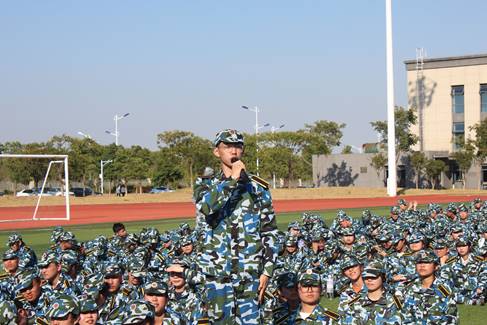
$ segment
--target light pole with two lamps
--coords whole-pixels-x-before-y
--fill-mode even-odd
[[[265,123],[265,124],[260,126],[258,122],[258,114],[260,111],[258,107],[253,108],[253,109],[247,106],[241,105],[242,108],[250,111],[255,112],[255,124],[254,129],[255,127],[256,143],[256,172],[258,177],[259,175],[259,160],[258,153],[259,149],[258,142],[258,136],[259,130],[270,125],[269,123]]]
[[[115,126],[115,130],[114,132],[106,130],[105,133],[115,136],[115,143],[118,147],[118,139],[119,135],[118,128],[118,121],[130,115],[130,113],[126,113],[121,116],[116,115],[114,116]]]

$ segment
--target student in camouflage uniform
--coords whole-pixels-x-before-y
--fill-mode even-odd
[[[51,325],[72,325],[76,324],[80,313],[79,303],[75,297],[70,295],[62,295],[64,294],[58,296],[55,300],[53,300],[49,307],[46,315],[49,320]]]
[[[128,302],[129,302],[129,296],[130,292],[127,290],[121,290],[123,272],[117,264],[111,263],[106,265],[104,272],[104,281],[105,285],[100,293],[102,303],[99,310],[100,314],[100,319],[106,322],[115,320],[119,318]]]
[[[16,252],[19,258],[19,268],[21,269],[30,268],[35,266],[37,262],[37,258],[35,253],[30,247],[26,246],[23,240],[21,235],[16,233],[12,233],[8,238],[7,245],[12,251]]]
[[[18,283],[18,277],[21,272],[19,268],[19,259],[17,253],[10,249],[3,254],[3,263],[4,271],[0,275],[0,296],[4,295],[8,296],[5,298],[14,299],[15,297],[15,287]]]
[[[298,280],[298,292],[301,303],[294,313],[290,316],[288,324],[297,324],[295,325],[306,324],[318,325],[325,324],[338,324],[339,315],[319,305],[322,291],[322,286],[319,274],[311,269],[309,269],[299,274]]]
[[[404,287],[399,287],[395,295],[400,297],[401,302],[403,302],[402,312],[403,324],[458,324],[458,313],[452,290],[449,285],[441,279],[436,277],[435,273],[438,269],[439,261],[437,256],[431,251],[420,251],[416,257],[416,270],[418,275],[417,279],[411,282]]]
[[[338,312],[342,318],[344,317],[348,310],[350,305],[350,302],[363,293],[368,292],[362,277],[363,265],[354,257],[346,255],[341,262],[341,269],[342,273],[348,280],[342,287],[338,289],[340,296],[339,301]]]
[[[206,278],[206,289],[208,301],[209,315],[214,324],[258,324],[260,315],[258,300],[262,300],[269,279],[273,274],[274,264],[278,254],[276,221],[268,184],[259,177],[245,173],[245,166],[241,160],[244,142],[242,134],[234,130],[223,130],[216,135],[213,153],[220,161],[222,170],[209,181],[198,178],[194,190],[194,198],[197,211],[203,214],[210,230],[206,232],[201,254],[198,263]]]
[[[180,324],[181,316],[169,307],[167,307],[168,299],[168,287],[164,282],[156,280],[158,281],[154,281],[146,283],[144,293],[145,291],[144,299],[150,303],[154,308],[154,325],[168,325],[170,324],[175,325]]]
[[[52,297],[61,294],[70,295],[74,296],[80,294],[77,287],[73,284],[71,279],[68,278],[62,270],[62,266],[60,262],[59,257],[57,253],[52,251],[48,251],[43,254],[41,259],[38,264],[43,281],[43,287],[46,291]]]
[[[37,270],[33,268],[23,270],[19,277],[19,282],[16,288],[17,296],[16,300],[19,306],[19,323],[36,324],[37,321],[42,322],[42,321],[46,322],[46,313],[50,303],[49,297],[46,292],[41,286],[41,281]]]
[[[402,305],[398,297],[394,296],[388,292],[384,286],[386,279],[382,263],[376,261],[368,264],[365,268],[362,274],[367,290],[366,292],[363,292],[348,302],[348,308],[346,311],[346,315],[341,317],[341,324],[374,324],[378,325],[387,324],[402,324],[400,312]]]
[[[98,320],[98,306],[96,303],[96,301],[87,297],[81,297],[80,302],[79,300],[80,311],[78,323],[78,325],[101,325],[101,324]]]
[[[273,294],[266,292],[266,298],[264,306],[262,309],[263,315],[262,319],[264,324],[287,324],[292,313],[296,310],[299,305],[299,298],[297,290],[297,277],[295,273],[290,272],[280,274],[277,278],[277,290],[272,293]]]

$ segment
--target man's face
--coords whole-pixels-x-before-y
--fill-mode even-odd
[[[460,218],[464,220],[467,219],[468,215],[468,212],[466,211],[460,211],[459,214]]]
[[[62,250],[66,250],[74,248],[73,247],[73,245],[71,241],[61,241],[60,243],[60,247]]]
[[[95,325],[98,318],[98,314],[97,311],[93,311],[91,312],[81,313],[79,317],[79,325]]]
[[[391,218],[395,220],[399,219],[398,218],[398,214],[395,214],[391,213]]]
[[[289,231],[290,235],[295,237],[299,237],[301,233],[300,229],[298,228],[290,228]]]
[[[456,240],[463,235],[463,232],[452,232],[451,235],[452,239],[455,240]]]
[[[448,247],[444,247],[442,248],[434,249],[436,255],[440,258],[446,255],[447,255],[448,251]]]
[[[316,241],[312,241],[312,247],[313,251],[317,252],[318,251],[322,251],[324,248],[324,240],[322,239]]]
[[[357,265],[347,268],[343,271],[344,275],[352,281],[355,281],[360,278],[362,271],[362,266],[360,265]]]
[[[124,238],[127,237],[128,234],[125,228],[120,229],[119,232],[118,230],[116,234],[120,237]]]
[[[231,167],[232,163],[234,159],[240,160],[243,154],[243,145],[236,143],[225,143],[221,142],[218,146],[214,148],[213,152],[215,156],[219,158],[222,163],[228,167]]]
[[[133,285],[136,286],[140,285],[141,281],[141,278],[133,275],[132,272],[128,272],[128,282]]]
[[[119,289],[121,285],[122,281],[122,276],[120,275],[110,275],[112,276],[105,277],[105,282],[107,285],[107,287],[108,293],[116,293]]]
[[[416,266],[416,270],[419,275],[421,278],[425,278],[430,276],[433,275],[436,270],[437,267],[435,263],[417,263]]]
[[[12,258],[14,259],[3,260],[4,268],[7,272],[12,273],[16,272],[19,264],[19,262],[18,258]]]
[[[29,302],[33,302],[37,300],[40,296],[41,292],[40,280],[37,278],[32,281],[32,284],[28,287],[20,291],[21,294],[24,299]]]
[[[292,254],[293,253],[297,250],[297,247],[294,245],[290,246],[286,246],[286,250],[287,252]]]
[[[166,248],[166,249],[171,247],[172,243],[171,239],[170,241],[165,242],[163,243],[163,247]]]
[[[47,265],[47,266],[40,269],[41,274],[44,279],[51,283],[61,271],[61,265],[58,264],[54,262],[52,262]]]
[[[382,247],[386,248],[384,249],[388,249],[392,246],[392,242],[390,239],[389,241],[383,242],[382,243]]]
[[[61,318],[52,318],[50,322],[50,325],[74,325],[76,320],[74,316],[70,313],[65,317]]]
[[[176,288],[182,288],[185,284],[185,279],[182,273],[178,272],[169,272],[169,276],[170,284]]]
[[[156,316],[160,316],[164,313],[166,305],[167,305],[167,298],[165,295],[161,295],[145,294],[144,299],[150,303],[154,307]]]
[[[382,282],[382,277],[378,276],[380,277],[368,277],[365,279],[365,284],[367,287],[369,291],[373,291],[377,290],[382,287],[383,281]]]
[[[321,288],[320,286],[303,286],[300,284],[298,284],[298,292],[301,302],[310,305],[316,305],[318,304],[320,300]]]
[[[181,247],[182,252],[185,254],[191,254],[191,253],[193,250],[193,244],[189,243],[190,244],[187,244]]]
[[[12,244],[11,244],[10,248],[15,252],[17,252],[20,248],[20,241],[18,241],[16,242]]]
[[[342,236],[342,242],[346,245],[350,245],[354,243],[355,237],[354,235],[346,235]]]
[[[456,252],[457,250],[458,255],[462,257],[467,255],[469,252],[469,246],[465,245],[466,246],[457,246],[456,248]]]
[[[422,241],[420,241],[418,242],[411,243],[410,242],[409,247],[413,252],[416,252],[422,250],[424,245]]]

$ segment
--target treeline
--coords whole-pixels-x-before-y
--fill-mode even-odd
[[[142,185],[148,182],[152,186],[168,185],[174,188],[192,186],[195,179],[208,166],[218,170],[218,162],[212,153],[212,140],[203,138],[188,131],[174,130],[176,131],[165,131],[157,135],[158,150],[153,151],[139,146],[126,147],[113,145],[102,145],[91,139],[73,137],[65,135],[52,137],[48,142],[23,144],[19,142],[9,142],[0,144],[1,153],[24,154],[69,154],[69,178],[84,185],[99,189],[100,160],[114,160],[104,167],[104,181],[115,183],[122,180],[135,185],[138,192],[142,191]],[[312,165],[311,158],[313,154],[330,154],[333,148],[341,144],[342,130],[346,125],[330,121],[321,120],[307,125],[297,131],[269,132],[259,133],[258,140],[254,134],[245,134],[245,152],[244,161],[249,171],[256,172],[257,144],[260,163],[259,171],[262,177],[269,179],[273,177],[282,178],[287,186],[299,179],[310,180],[312,175]],[[40,186],[47,170],[48,159],[21,159],[9,158],[0,160],[0,180],[26,185],[33,181],[36,187]],[[61,165],[54,165],[49,179],[61,181],[63,172]]]

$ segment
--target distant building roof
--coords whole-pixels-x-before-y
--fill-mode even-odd
[[[487,54],[478,54],[474,55],[455,56],[439,58],[426,58],[423,60],[424,64],[423,69],[430,69],[445,68],[466,66],[479,65],[487,65]],[[412,71],[416,69],[416,59],[412,60],[408,60],[404,61],[407,71]]]

